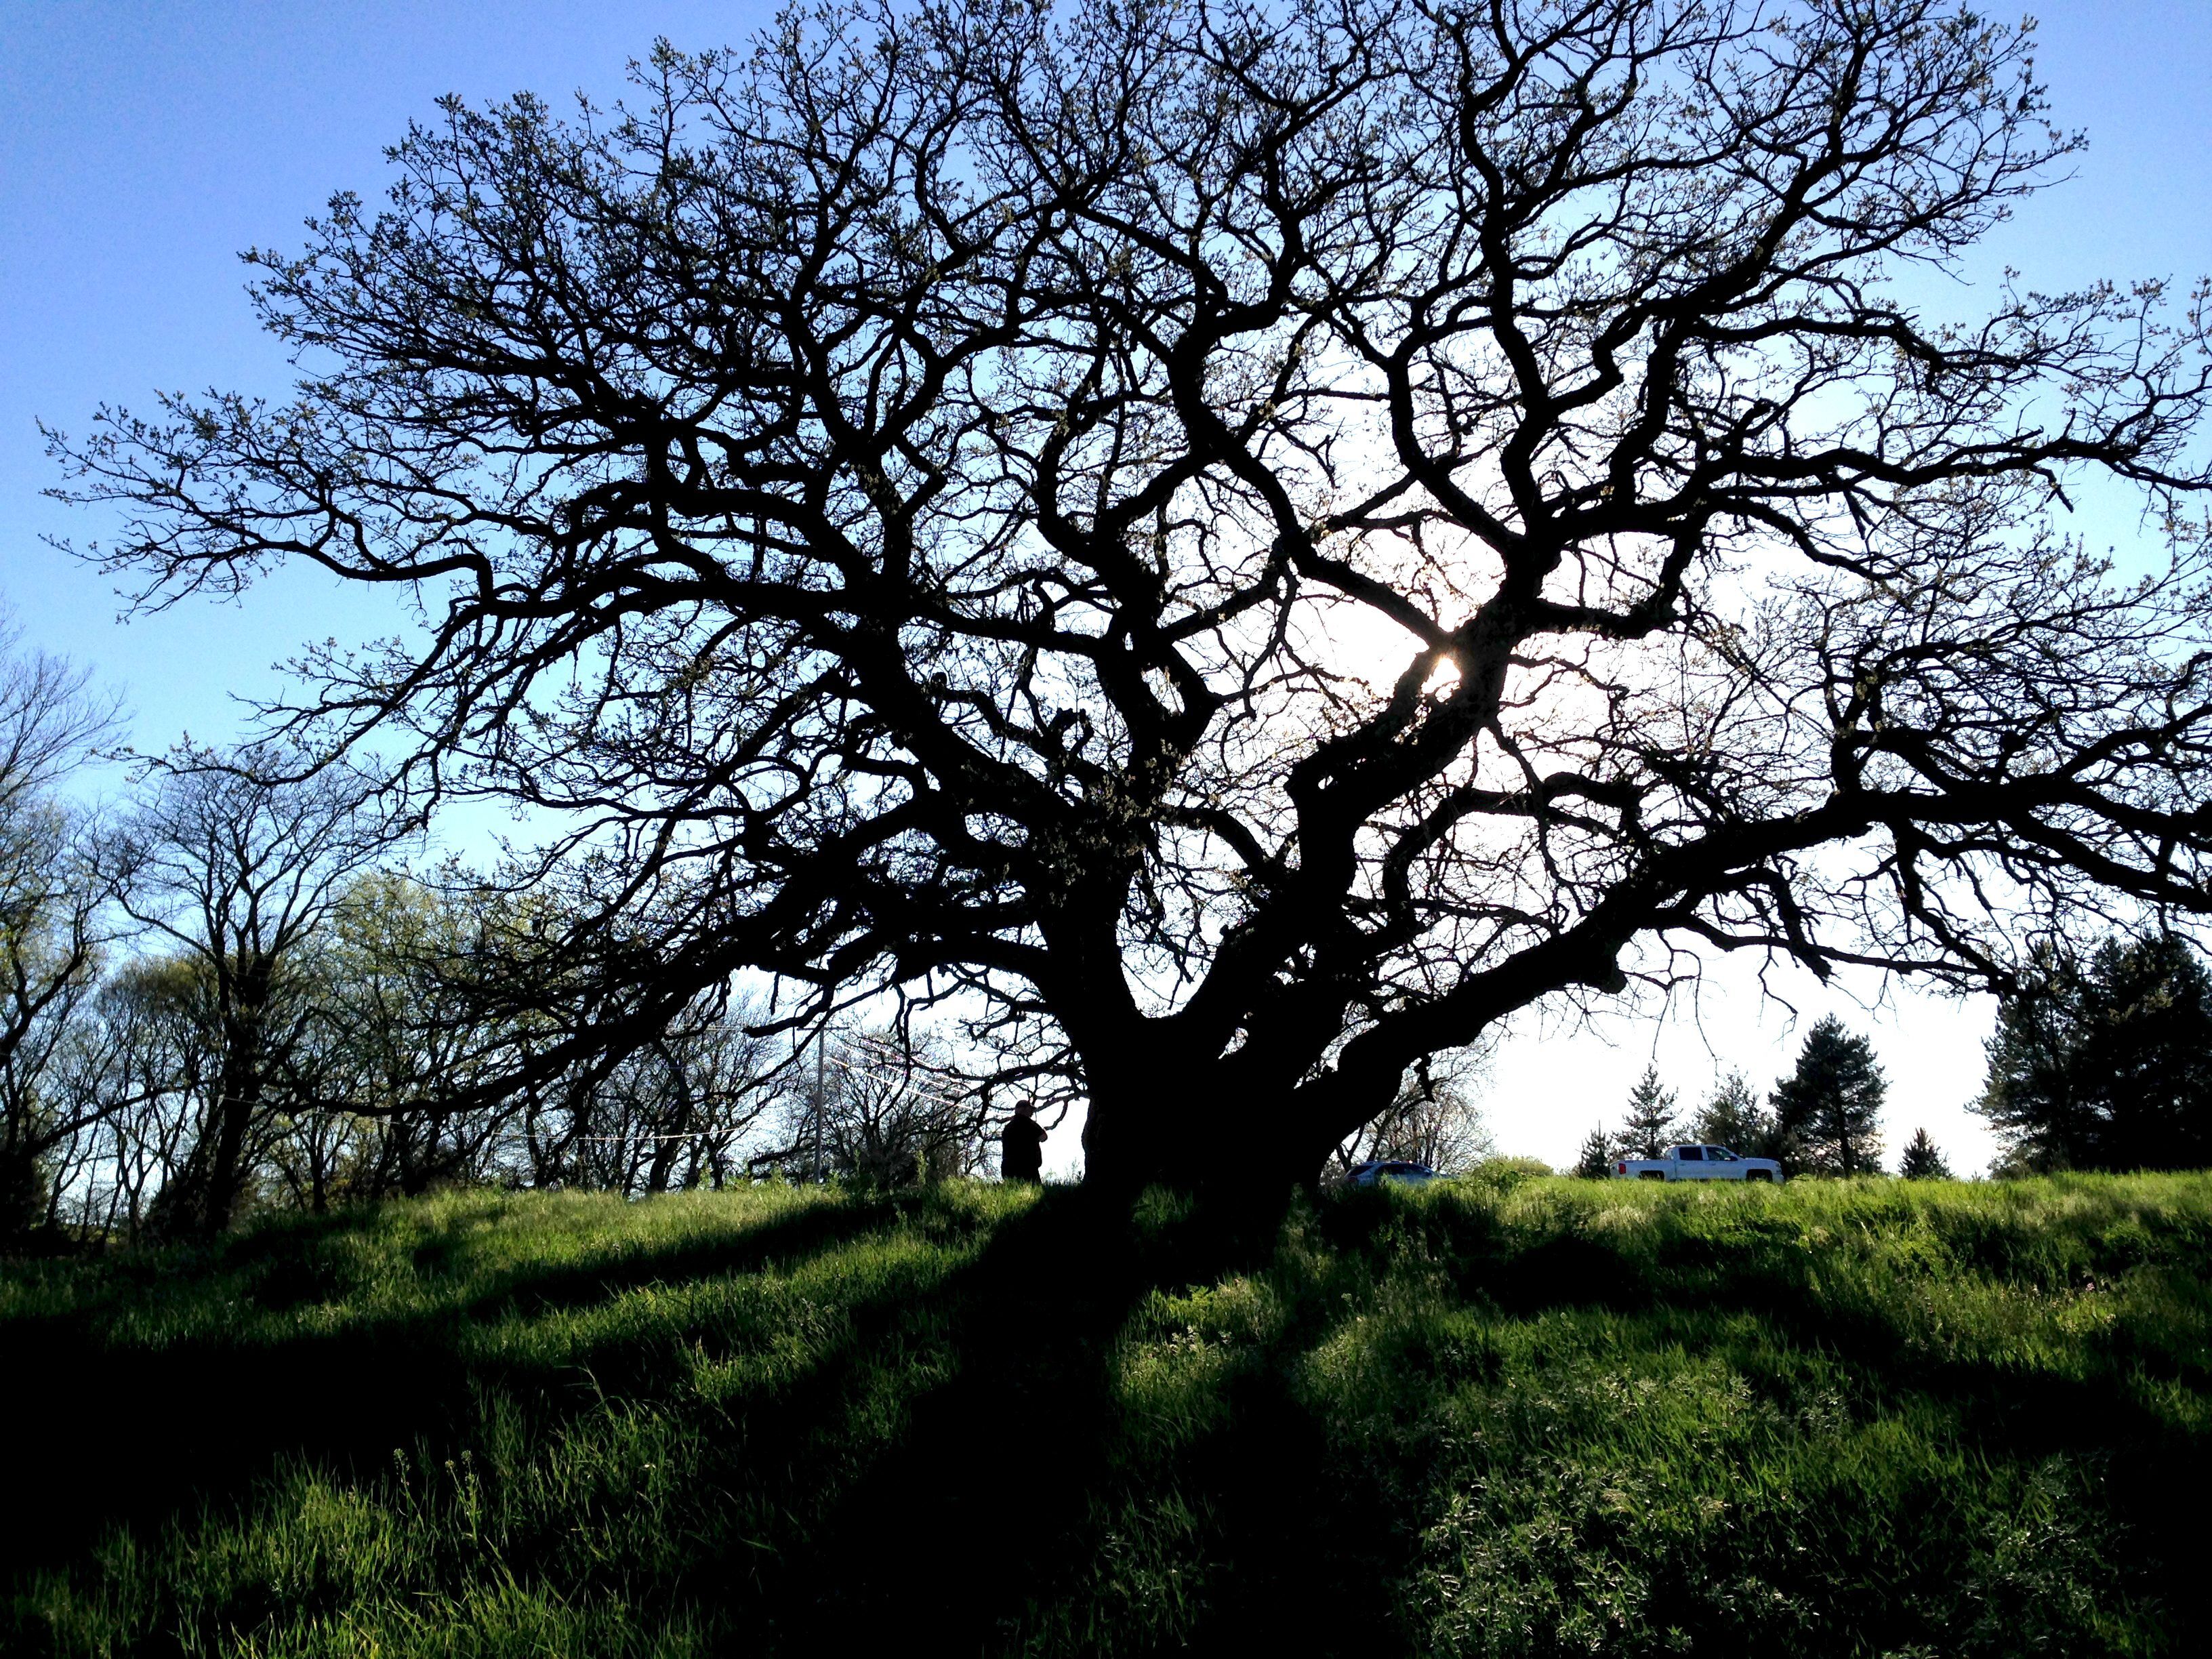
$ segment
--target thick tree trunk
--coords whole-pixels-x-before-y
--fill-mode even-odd
[[[158,1194],[149,1220],[158,1235],[176,1237],[212,1237],[227,1231],[236,1219],[245,1196],[246,1147],[264,1097],[264,1011],[269,975],[266,971],[245,978],[244,990],[220,1018],[222,1056],[210,1121],[175,1178]]]
[[[236,1218],[244,1194],[244,1149],[258,1097],[232,1094],[227,1085],[216,1105],[214,1123],[178,1175],[158,1194],[149,1221],[158,1236],[175,1237],[213,1237],[228,1230]]]
[[[661,1137],[654,1142],[646,1186],[647,1192],[656,1194],[666,1193],[679,1156],[691,1143],[676,1137],[688,1134],[692,1128],[693,1115],[688,1097],[672,1120],[652,1124],[653,1132]]]
[[[257,1012],[232,1021],[226,1040],[213,1158],[210,1162],[202,1227],[210,1236],[227,1231],[236,1219],[245,1195],[246,1145],[263,1095],[261,1024]]]
[[[1103,1088],[1095,1075],[1084,1133],[1085,1186],[1115,1196],[1131,1197],[1153,1184],[1204,1194],[1275,1197],[1316,1181],[1334,1140],[1292,1107],[1287,1094],[1257,1096],[1218,1066],[1186,1068],[1181,1079],[1164,1063],[1144,1074],[1110,1079]]]
[[[48,1184],[35,1148],[27,1137],[10,1135],[0,1140],[0,1238],[21,1237],[33,1231],[49,1206]]]
[[[1223,1150],[1207,1144],[1208,1136],[1195,1132],[1188,1117],[1173,1109],[1164,1095],[1144,1096],[1093,1090],[1082,1135],[1085,1187],[1114,1194],[1133,1196],[1150,1184],[1188,1185],[1201,1164],[1220,1158]]]

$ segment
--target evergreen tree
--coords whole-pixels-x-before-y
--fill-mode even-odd
[[[1649,1066],[1631,1093],[1620,1142],[1625,1155],[1635,1158],[1659,1157],[1676,1137],[1676,1094],[1662,1086],[1655,1066]]]
[[[1583,1145],[1573,1173],[1578,1177],[1587,1179],[1605,1179],[1611,1176],[1615,1156],[1612,1140],[1601,1125],[1593,1129]]]
[[[1774,1119],[1761,1105],[1741,1071],[1732,1071],[1723,1078],[1695,1120],[1694,1133],[1704,1141],[1723,1146],[1744,1156],[1774,1157]]]
[[[1916,1180],[1927,1179],[1948,1180],[1953,1178],[1952,1171],[1925,1129],[1918,1128],[1902,1154],[1899,1172],[1901,1177]]]
[[[2040,950],[2014,990],[2001,1000],[1997,1030],[1988,1043],[1989,1071],[1978,1110],[2009,1143],[2008,1162],[2030,1169],[2190,1169],[2212,1164],[2212,977],[2187,943],[2170,934],[2105,942],[2086,963],[2069,952]]]
[[[1819,1021],[1806,1036],[1793,1076],[1779,1081],[1771,1098],[1782,1159],[1808,1171],[1847,1176],[1880,1169],[1878,1119],[1887,1086],[1867,1039],[1848,1031],[1831,1015]]]

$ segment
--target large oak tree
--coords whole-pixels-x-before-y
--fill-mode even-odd
[[[559,826],[546,869],[607,915],[564,943],[600,975],[601,1005],[576,1043],[623,1042],[738,970],[768,971],[830,1000],[895,986],[966,1014],[1012,1088],[1059,1079],[1087,1096],[1090,1173],[1117,1185],[1178,1169],[1191,1141],[1240,1147],[1255,1179],[1300,1174],[1397,1095],[1405,1073],[1541,998],[1617,994],[1686,945],[1984,975],[2021,919],[2088,908],[2202,910],[2211,834],[2195,436],[2208,389],[2199,315],[2151,286],[2050,296],[2009,287],[1965,324],[1914,306],[2073,144],[2048,126],[2023,37],[1941,0],[1354,0],[1033,5],[955,3],[794,13],[746,56],[655,54],[624,110],[449,105],[394,150],[398,182],[380,210],[340,197],[297,254],[256,253],[261,313],[303,365],[292,402],[179,398],[62,443],[78,498],[126,504],[130,529],[103,550],[160,605],[300,561],[414,597],[421,626],[381,651],[316,657],[315,724],[409,753],[418,789],[522,802]],[[2064,537],[2067,490],[2099,478],[2141,492],[2172,558],[2123,580]]]

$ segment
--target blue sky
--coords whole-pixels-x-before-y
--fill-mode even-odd
[[[301,221],[337,190],[381,191],[383,149],[447,90],[480,100],[530,88],[557,98],[580,88],[604,99],[620,94],[624,64],[662,33],[690,46],[738,40],[767,14],[765,7],[566,0],[286,4],[224,0],[8,0],[0,13],[0,588],[35,641],[93,663],[131,696],[142,746],[161,747],[183,731],[219,740],[239,724],[231,694],[269,689],[270,664],[301,639],[363,632],[362,599],[305,576],[282,580],[236,611],[200,605],[119,630],[107,581],[38,544],[40,532],[94,536],[98,522],[38,499],[54,480],[33,422],[78,431],[101,400],[143,404],[154,388],[283,391],[287,366],[252,325],[236,253],[250,246],[293,246]]]
[[[254,331],[242,296],[239,249],[295,242],[299,222],[335,190],[379,191],[381,149],[447,90],[479,100],[513,92],[619,94],[623,64],[661,34],[690,47],[741,42],[768,9],[659,0],[259,4],[232,0],[7,0],[0,13],[0,588],[32,642],[89,663],[129,697],[141,747],[161,748],[182,732],[220,741],[240,725],[233,694],[269,690],[274,662],[303,639],[375,631],[363,601],[304,575],[282,577],[234,610],[198,604],[122,628],[105,579],[41,544],[41,534],[99,535],[99,523],[40,499],[53,479],[33,422],[79,430],[101,400],[143,404],[155,387],[283,392],[285,365]],[[2042,9],[2039,63],[2063,125],[2091,134],[2074,181],[2031,203],[1985,248],[1977,286],[2009,264],[2045,289],[2111,276],[2191,279],[2212,270],[2212,4],[2203,0],[2055,0]],[[1735,976],[1723,976],[1696,1020],[1627,1021],[1573,1040],[1533,1025],[1510,1042],[1496,1066],[1490,1112],[1507,1148],[1563,1159],[1653,1055],[1687,1095],[1704,1091],[1719,1065],[1740,1064],[1760,1084],[1786,1067],[1797,1031]],[[1962,1107],[1978,1083],[1988,1009],[1905,996],[1891,1013],[1873,1015],[1800,983],[1808,1014],[1833,1007],[1874,1036],[1892,1077],[1894,1139],[1923,1122],[1976,1167],[1988,1146]],[[2123,521],[2087,526],[2095,540],[2124,540]]]

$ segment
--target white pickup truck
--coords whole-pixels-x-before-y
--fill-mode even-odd
[[[1773,1159],[1741,1157],[1727,1147],[1707,1144],[1675,1146],[1668,1155],[1650,1159],[1622,1159],[1615,1162],[1614,1178],[1654,1181],[1729,1180],[1777,1183],[1783,1179],[1780,1165]]]

